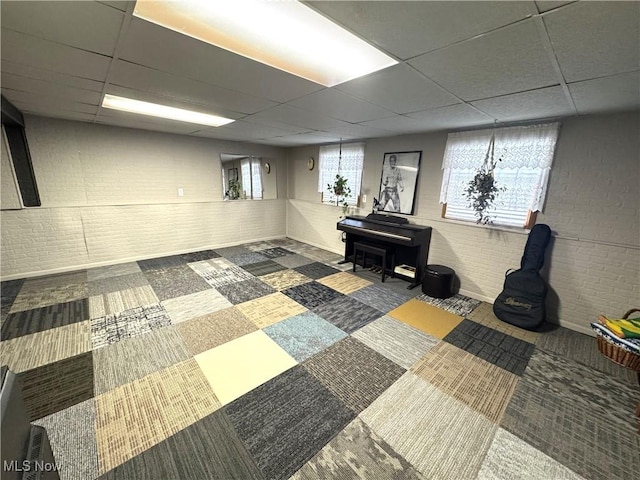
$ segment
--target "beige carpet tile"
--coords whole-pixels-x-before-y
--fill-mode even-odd
[[[427,478],[443,480],[475,479],[498,427],[486,418],[408,371],[364,411],[359,416],[369,427]]]
[[[62,285],[53,284],[52,286],[48,286],[44,279],[26,280],[20,292],[14,301],[9,313],[35,309],[52,305],[84,299],[88,296],[88,286],[87,282]],[[71,280],[78,277],[72,276]]]
[[[226,258],[222,257],[205,261],[190,263],[189,267],[205,280],[207,284],[215,288],[216,287],[254,278],[253,274],[241,267],[235,264]]]
[[[14,372],[21,372],[81,354],[91,350],[91,321],[80,322],[4,341],[0,345],[1,363],[8,366]]]
[[[504,429],[499,428],[478,475],[476,480],[533,480],[537,479],[570,480],[584,480],[581,476]]]
[[[295,360],[263,331],[255,331],[195,356],[195,358],[220,402],[225,405],[297,364]]]
[[[101,295],[128,289],[150,285],[145,274],[141,272],[138,272],[119,276],[93,280],[88,282],[89,296]]]
[[[341,272],[316,280],[320,283],[344,294],[349,294],[373,284],[369,281],[358,277],[348,272]]]
[[[463,318],[431,305],[414,298],[400,306],[389,312],[388,315],[428,334],[439,339],[443,339],[448,334],[458,325],[463,321]]]
[[[261,276],[260,280],[277,290],[282,291],[295,286],[312,281],[312,279],[294,270],[287,269]]]
[[[499,423],[502,418],[517,385],[519,377],[469,353],[445,342],[440,342],[412,367],[411,371],[444,392],[485,416],[494,423]]]
[[[48,289],[64,288],[70,285],[82,285],[87,283],[87,272],[83,270],[73,272],[57,274],[31,278],[25,280],[20,292],[21,293],[33,293]]]
[[[95,394],[99,395],[122,385],[144,377],[144,376],[189,359],[191,355],[174,325],[151,331],[143,335],[138,335],[94,351],[94,368]]]
[[[273,261],[287,268],[291,269],[314,262],[314,260],[299,254],[293,254],[274,258],[273,257]]]
[[[150,285],[146,285],[123,290],[89,297],[89,314],[92,319],[100,317],[120,313],[138,307],[154,305],[160,302],[153,289]]]
[[[151,374],[143,378],[119,387],[95,398],[96,412],[96,430],[99,471],[103,473],[126,461],[220,408],[220,404],[195,360],[191,359]]]
[[[535,344],[540,336],[540,333],[526,330],[502,321],[497,318],[493,312],[493,305],[487,302],[483,302],[465,317],[475,322],[499,331],[527,342]]]
[[[247,302],[237,305],[237,308],[259,328],[263,328],[295,315],[305,312],[306,308],[280,292],[278,292]]]
[[[188,320],[178,324],[177,329],[182,337],[185,344],[193,356],[247,334],[257,330],[256,325],[243,315],[237,307],[231,307]]]
[[[87,280],[91,282],[108,278],[117,277],[137,273],[141,273],[141,270],[136,261],[114,265],[92,268],[87,271]]]
[[[219,292],[214,289],[208,289],[203,291],[163,301],[162,304],[169,314],[173,323],[178,323],[210,313],[230,307],[232,304]]]

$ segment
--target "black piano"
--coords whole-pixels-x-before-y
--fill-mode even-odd
[[[415,278],[405,277],[396,273],[400,278],[405,278],[412,282],[407,288],[411,289],[420,284],[427,264],[432,228],[425,226],[409,224],[406,218],[379,214],[371,214],[366,217],[358,216],[348,216],[337,223],[337,229],[346,233],[345,251],[343,263],[354,261],[353,256],[353,242],[361,242],[388,247],[393,247],[395,252],[395,265],[405,264],[416,268]]]

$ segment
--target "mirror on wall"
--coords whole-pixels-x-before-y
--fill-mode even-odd
[[[243,154],[220,153],[222,169],[223,194],[224,200],[260,199],[277,199],[277,191],[275,165],[273,161],[261,157]]]

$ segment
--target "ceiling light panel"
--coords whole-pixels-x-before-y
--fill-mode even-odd
[[[169,1],[137,0],[134,12],[135,16],[311,81],[330,87],[397,64],[397,61],[303,4],[293,0],[270,1],[266,0],[195,0]]]

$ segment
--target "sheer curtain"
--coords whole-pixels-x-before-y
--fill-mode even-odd
[[[443,179],[439,203],[447,203],[446,217],[463,220],[475,220],[474,211],[470,208],[465,192],[470,181],[484,161],[492,134],[495,134],[495,159],[502,159],[497,162],[494,173],[497,187],[506,189],[498,194],[491,215],[495,217],[494,223],[502,225],[517,226],[524,226],[529,211],[541,211],[546,195],[547,186],[559,130],[559,123],[549,124],[501,128],[449,134],[443,160]]]
[[[347,179],[347,184],[351,191],[350,196],[346,198],[348,205],[356,205],[358,196],[360,192],[364,158],[364,143],[353,143],[349,144],[343,144],[340,150],[340,145],[332,145],[320,147],[319,156],[319,166],[318,191],[323,193],[323,201],[326,203],[331,203],[335,204],[336,198],[334,194],[329,192],[327,188],[327,184],[333,185],[335,181],[335,177],[339,173]]]

